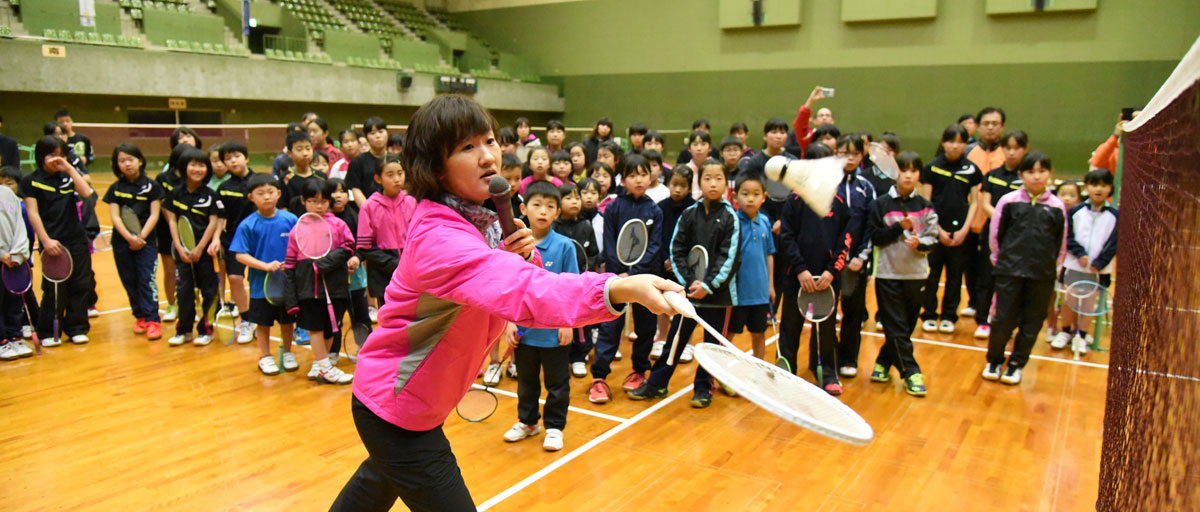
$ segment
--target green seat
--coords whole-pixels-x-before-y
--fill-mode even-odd
[[[177,48],[176,41],[172,39],[168,39],[167,41],[166,39],[166,44],[167,48],[172,49],[173,49]]]
[[[144,18],[143,11],[140,9],[133,9],[130,13],[131,17],[135,20],[140,20]]]
[[[207,53],[212,53],[214,52],[214,48],[212,44],[206,42],[202,44],[203,50]]]
[[[271,48],[268,48],[264,50],[264,54],[269,58],[278,58],[278,54],[276,50]]]
[[[87,41],[94,44],[98,44],[102,42],[99,34],[95,32],[88,32],[86,36]]]
[[[110,44],[111,45],[116,44],[116,40],[114,36],[111,34],[103,34],[102,37],[102,42],[106,44]]]
[[[218,43],[214,45],[214,49],[216,53],[222,54],[226,54],[226,49],[223,44],[219,43]]]
[[[72,39],[70,32],[66,30],[59,30],[58,34],[58,38],[65,41],[71,41]]]
[[[198,52],[203,51],[203,47],[201,43],[199,42],[193,41],[191,44],[191,49],[194,51]]]
[[[57,34],[55,30],[54,29],[46,28],[48,29],[44,29],[44,32],[43,37],[47,38],[48,39],[58,39]]]
[[[286,58],[290,60],[294,60],[296,57],[294,52],[290,50],[286,50],[285,53]]]

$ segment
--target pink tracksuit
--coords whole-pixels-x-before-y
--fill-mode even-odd
[[[443,423],[473,382],[490,347],[500,336],[507,321],[540,328],[573,327],[612,320],[621,314],[606,303],[606,287],[613,274],[555,274],[541,268],[537,257],[533,265],[513,253],[490,248],[479,230],[457,211],[431,200],[419,201],[412,218],[400,263],[386,290],[386,304],[379,312],[379,326],[359,352],[353,389],[354,395],[379,417],[402,428],[415,431],[431,430]]]
[[[359,214],[358,222],[357,247],[363,249],[403,249],[407,236],[411,218],[416,207],[416,203],[413,197],[402,191],[395,197],[389,197],[381,192],[373,194],[364,204]]]

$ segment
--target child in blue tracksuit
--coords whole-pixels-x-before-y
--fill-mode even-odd
[[[848,261],[840,276],[841,295],[842,325],[838,347],[839,376],[852,378],[857,375],[857,364],[861,343],[861,326],[867,320],[866,299],[866,287],[870,272],[868,262],[872,247],[870,240],[865,235],[866,221],[877,194],[872,184],[858,173],[858,168],[866,153],[864,140],[855,133],[840,136],[837,142],[837,155],[847,159],[842,183],[838,187],[838,197],[846,202],[853,216],[861,220],[852,224],[854,228],[849,234],[852,240]]]
[[[563,445],[563,433],[566,423],[570,391],[570,355],[576,329],[569,328],[553,329],[523,327],[524,333],[512,352],[517,368],[518,392],[518,422],[503,436],[506,441],[513,442],[538,434],[541,430],[539,420],[544,420],[546,432],[543,448],[548,451],[559,451]],[[521,205],[521,213],[528,218],[545,269],[555,273],[580,273],[574,243],[567,237],[554,231],[552,225],[557,217],[561,201],[559,189],[549,182],[535,181],[526,188],[525,203]],[[540,378],[544,374],[547,395],[544,414],[539,414],[539,399],[542,388]]]
[[[660,209],[645,193],[650,183],[650,166],[641,154],[631,154],[623,161],[624,167],[622,174],[624,193],[616,197],[603,212],[603,238],[601,260],[605,266],[605,271],[621,275],[656,274],[653,255],[660,251],[663,214]],[[617,351],[625,318],[623,314],[620,318],[601,324],[596,345],[595,360],[591,367],[593,380],[588,392],[591,403],[605,403],[611,400],[611,391],[605,381],[611,370],[610,365]],[[656,316],[641,305],[631,303],[635,334],[631,362],[633,370],[623,384],[628,389],[634,389],[641,384],[650,368],[649,355],[656,326]],[[632,267],[622,264],[617,255],[617,239],[623,225],[634,217],[646,223],[648,234],[647,246],[644,257]]]
[[[683,212],[676,226],[670,247],[673,272],[677,281],[685,286],[688,297],[696,307],[697,315],[714,328],[726,328],[730,308],[738,304],[737,279],[741,240],[740,223],[732,205],[724,199],[728,183],[727,171],[723,163],[710,158],[700,166],[701,200]],[[637,388],[628,391],[630,398],[636,400],[665,397],[668,393],[667,386],[676,366],[668,363],[669,355],[655,361],[650,377]],[[710,406],[712,398],[712,384],[710,374],[701,366],[696,372],[691,406],[698,408]],[[688,345],[697,322],[678,315],[673,320],[667,339],[672,344],[678,330],[679,342],[674,351],[677,359]],[[697,245],[704,246],[709,260],[701,278],[698,270],[689,266],[689,252]],[[704,336],[705,342],[718,343],[707,331]]]

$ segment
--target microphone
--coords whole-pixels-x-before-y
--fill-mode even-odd
[[[503,176],[497,175],[489,181],[489,191],[490,197],[496,208],[502,233],[502,239],[507,239],[517,228],[513,220],[513,216],[511,202],[512,189],[507,180]]]

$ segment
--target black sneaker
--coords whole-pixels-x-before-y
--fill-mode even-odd
[[[1009,366],[1004,374],[1000,379],[1001,382],[1006,384],[1013,385],[1019,384],[1021,382],[1022,374],[1022,369],[1018,367]]]
[[[987,363],[983,372],[982,373],[982,378],[986,380],[993,381],[999,380],[1000,376],[1001,369],[1001,365],[997,364]]]
[[[632,390],[627,390],[627,394],[631,400],[642,400],[662,398],[668,396],[668,389],[664,388],[652,389],[648,381],[644,382],[638,387]]]
[[[689,404],[694,408],[705,408],[712,404],[712,394],[711,390],[701,391],[697,390],[694,394]]]

